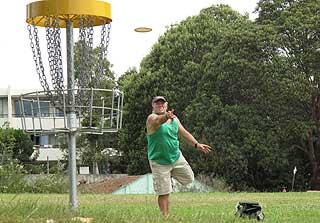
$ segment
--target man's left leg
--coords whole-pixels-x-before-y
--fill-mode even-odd
[[[153,182],[154,190],[158,195],[158,203],[160,210],[161,211],[163,215],[167,215],[169,212],[169,195],[172,191],[171,179],[171,175],[172,165],[161,165],[151,160],[149,161],[152,172],[153,178]]]
[[[169,211],[169,194],[164,194],[166,195],[159,195],[158,198],[158,204],[161,211],[164,216],[167,216]]]
[[[187,185],[193,182],[194,180],[194,174],[192,169],[181,153],[179,158],[174,165],[174,167],[172,171],[171,172],[172,177],[177,180],[177,181],[183,185]]]

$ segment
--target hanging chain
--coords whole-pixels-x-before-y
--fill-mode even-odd
[[[110,41],[110,37],[111,23],[106,23],[106,21],[105,21],[102,27],[101,32],[100,52],[99,55],[99,61],[97,73],[95,77],[94,84],[96,86],[98,86],[103,78],[104,78],[105,71],[104,66],[104,61],[106,57],[107,53],[108,46]]]
[[[92,21],[90,17],[84,17],[84,16],[80,18],[79,37],[79,76],[77,79],[78,86],[84,88],[88,87],[91,81],[92,73],[92,69],[93,63],[92,65],[93,35],[93,26]]]
[[[40,83],[46,94],[50,99],[54,106],[62,108],[64,98],[64,84],[62,60],[61,39],[60,35],[61,33],[59,17],[58,16],[52,17],[48,15],[45,19],[45,24],[47,45],[48,59],[52,84],[52,86],[55,92],[51,91],[46,77],[42,60],[37,27],[34,20],[32,20],[32,25],[28,25],[29,38],[38,77],[39,77]],[[104,77],[105,71],[104,64],[110,40],[111,23],[104,22],[101,30],[100,49],[98,57],[98,63],[94,65],[93,38],[93,19],[89,16],[84,16],[80,18],[79,37],[79,70],[78,68],[79,73],[76,81],[78,87],[77,98],[78,104],[87,105],[90,98],[80,88],[96,88]]]
[[[79,67],[78,71],[79,75],[77,79],[77,84],[79,88],[92,88],[97,87],[100,82],[103,78],[105,72],[104,65],[105,60],[110,39],[110,34],[111,24],[104,21],[104,24],[102,25],[100,42],[98,60],[99,60],[96,66],[94,66],[93,49],[93,22],[91,17],[86,17],[84,16],[80,18],[79,37]]]
[[[36,71],[39,77],[40,83],[46,94],[54,105],[57,105],[57,100],[59,105],[63,105],[63,92],[64,94],[63,75],[62,58],[61,49],[61,43],[59,21],[56,16],[51,22],[50,17],[46,17],[45,19],[47,47],[49,65],[50,69],[50,74],[52,78],[52,86],[56,91],[56,95],[51,91],[45,73],[42,58],[40,45],[39,43],[38,30],[35,24],[34,20],[32,20],[32,25],[28,25],[29,36],[31,49],[32,49],[33,57],[36,67]]]
[[[77,83],[78,87],[77,100],[80,104],[87,105],[90,99],[88,95],[85,95],[81,88],[97,88],[104,76],[105,71],[104,66],[104,62],[107,54],[107,50],[109,43],[110,39],[110,35],[111,23],[107,24],[105,20],[101,30],[101,36],[99,48],[98,62],[96,65],[94,64],[93,39],[93,25],[92,18],[84,16],[80,18],[79,37],[79,65]]]
[[[82,83],[83,76],[87,73],[86,69],[87,67],[84,63],[87,61],[82,59],[86,56],[86,52],[85,54],[86,36],[86,31],[85,24],[86,22],[85,17],[81,16],[80,18],[79,25],[80,23],[79,30],[79,46],[78,44],[79,49],[78,60],[79,60],[78,65],[78,74],[76,79],[75,77],[76,86],[77,84],[78,88],[76,96],[76,101],[77,105],[84,97],[84,93],[83,90],[81,90],[83,84]]]
[[[64,91],[64,87],[63,68],[62,57],[61,38],[61,32],[60,25],[58,17],[55,17],[55,26],[54,28],[56,29],[55,36],[55,40],[56,38],[55,44],[56,52],[55,57],[57,61],[56,76],[56,87],[55,89],[59,92],[60,96]]]
[[[78,87],[76,98],[77,103],[83,105],[88,105],[89,97],[84,94],[83,88],[89,88],[92,80],[93,72],[93,45],[93,32],[94,34],[93,25],[93,21],[91,17],[85,16],[80,17],[79,38],[79,55],[78,72],[78,76],[76,80]]]
[[[55,105],[57,100],[60,105],[64,104],[63,103],[64,86],[63,83],[64,82],[63,75],[62,59],[61,46],[61,38],[60,36],[61,32],[60,28],[59,19],[57,16],[52,18],[51,19],[48,15],[45,22],[46,32],[47,48],[48,54],[48,58],[53,89],[56,91],[56,98],[52,100]]]
[[[52,94],[49,88],[49,87],[44,70],[41,54],[41,50],[39,45],[38,30],[33,19],[32,20],[32,27],[29,23],[27,27],[29,33],[30,45],[32,50],[33,58],[34,61],[36,66],[36,71],[40,81],[40,83],[45,92],[46,95],[50,97],[52,97]]]

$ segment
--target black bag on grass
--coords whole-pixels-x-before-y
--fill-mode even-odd
[[[261,221],[264,219],[264,215],[262,212],[262,208],[260,204],[259,203],[245,202],[238,202],[236,205],[236,211],[235,215],[237,215],[240,217],[247,217],[251,219],[255,219],[259,221]]]

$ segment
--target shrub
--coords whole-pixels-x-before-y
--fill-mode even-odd
[[[26,182],[24,178],[25,170],[24,172],[23,166],[13,161],[12,161],[8,163],[0,166],[0,193],[11,193],[24,192],[26,188]]]
[[[37,177],[33,178],[29,178],[28,183],[28,192],[35,193],[63,193],[67,192],[68,188],[67,182],[66,181],[64,177],[64,170],[65,168],[63,163],[59,162],[58,161],[54,167],[55,174],[49,174],[51,175],[43,174],[37,176]]]
[[[67,183],[65,180],[63,175],[56,174],[48,175],[44,175],[44,174],[38,176],[32,180],[29,179],[27,184],[27,188],[26,192],[33,193],[66,193],[68,190]]]
[[[53,174],[49,175],[41,174],[36,177],[31,176],[26,174],[27,172],[22,165],[21,165],[13,161],[7,163],[0,166],[0,193],[64,193],[68,191],[67,183],[64,177],[63,169],[63,165],[57,165],[57,174]]]
[[[215,177],[205,175],[201,174],[199,174],[196,178],[198,181],[213,189],[213,191],[217,191],[222,192],[230,191],[230,187],[226,184],[225,180]]]

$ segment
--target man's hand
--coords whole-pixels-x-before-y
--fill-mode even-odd
[[[167,119],[172,119],[176,117],[174,114],[174,109],[169,110],[171,111],[166,112],[166,115]]]
[[[203,152],[203,153],[207,154],[211,152],[211,147],[210,146],[205,144],[197,143],[196,146],[196,148]]]

